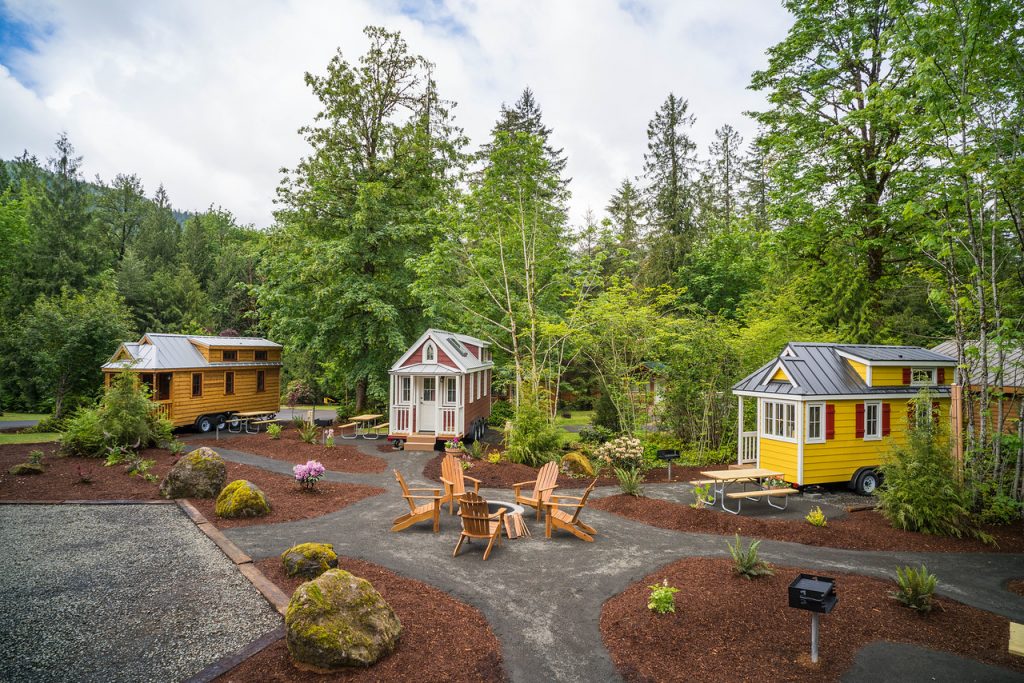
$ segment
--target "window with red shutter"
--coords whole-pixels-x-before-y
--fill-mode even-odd
[[[826,404],[826,440],[830,440],[835,438],[835,404]]]
[[[939,424],[940,416],[940,405],[938,401],[933,401],[931,406],[932,408],[932,414],[933,422],[937,425]]]
[[[864,404],[859,402],[856,406],[856,413],[855,434],[856,438],[861,439],[864,437]]]
[[[941,384],[945,384],[945,368],[937,368],[937,383],[941,385]]]
[[[882,437],[890,435],[891,413],[891,408],[890,403],[884,402],[882,405]]]

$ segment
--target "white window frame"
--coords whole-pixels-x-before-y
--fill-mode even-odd
[[[477,389],[476,398],[478,399],[482,398],[483,394],[483,372],[473,373],[477,376],[476,385],[476,391]]]
[[[769,399],[762,399],[761,409],[763,417],[760,422],[760,435],[766,438],[793,443],[798,443],[797,430],[797,403],[792,401],[785,401]]]
[[[864,401],[864,408],[863,441],[874,441],[881,440],[883,431],[882,422],[882,401]],[[869,411],[872,407],[875,411],[875,426],[877,431],[874,433],[869,433]]]
[[[823,402],[808,402],[806,405],[805,428],[805,443],[810,444],[820,444],[826,442],[826,404]],[[812,410],[816,410],[818,414],[817,424],[818,428],[818,435],[813,437],[811,433],[812,417]]]
[[[489,394],[490,383],[489,379],[490,375],[490,369],[483,372],[484,385],[483,390],[483,396],[488,396]]]
[[[911,367],[911,386],[932,386],[937,383],[936,374],[936,368]],[[928,377],[927,381],[923,381],[915,379],[915,373],[928,373]]]
[[[469,403],[473,403],[474,399],[475,387],[475,373],[468,373],[469,387],[469,391],[468,393]]]
[[[429,402],[436,403],[437,399],[437,381],[435,377],[424,377],[421,386],[421,394],[422,402]],[[431,398],[427,399],[427,391],[431,392],[430,394]],[[428,389],[427,382],[431,383],[431,388]]]
[[[399,378],[400,380],[400,394],[399,403],[407,405],[411,402],[411,398],[412,394],[411,390],[412,378],[408,376],[403,376]]]
[[[423,353],[423,363],[437,363],[437,352],[436,345],[432,342],[429,341],[424,344]]]
[[[457,402],[457,382],[455,377],[447,377],[445,380],[445,391],[443,404],[447,405],[455,405]]]

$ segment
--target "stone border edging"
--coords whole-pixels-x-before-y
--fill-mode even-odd
[[[282,625],[264,635],[235,652],[224,656],[197,673],[184,680],[182,683],[209,683],[237,666],[249,658],[257,654],[273,643],[285,637],[287,629]]]

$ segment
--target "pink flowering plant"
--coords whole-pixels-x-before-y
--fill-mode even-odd
[[[643,469],[645,463],[644,458],[644,447],[640,440],[634,436],[626,435],[602,444],[596,449],[593,460],[603,468],[608,467],[627,470],[636,470]]]
[[[324,477],[325,471],[325,467],[318,461],[314,460],[310,460],[303,464],[294,465],[293,469],[294,475],[296,480],[304,490],[312,491],[316,483]]]

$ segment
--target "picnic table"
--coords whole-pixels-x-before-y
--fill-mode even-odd
[[[785,473],[763,468],[742,468],[738,469],[703,471],[699,473],[707,480],[690,482],[695,485],[712,484],[711,506],[720,501],[723,510],[732,514],[739,514],[742,499],[753,500],[764,498],[771,507],[782,510],[788,505],[788,496],[799,492],[791,487],[779,488],[770,488],[763,485],[764,480],[769,479],[781,478]],[[742,483],[744,490],[740,492],[726,493],[726,486],[731,483]],[[780,497],[786,499],[786,504],[781,506],[772,502],[771,497]],[[735,510],[726,505],[726,500],[737,500],[737,506]],[[758,488],[748,492],[746,485],[752,483]]]
[[[228,430],[232,432],[240,433],[244,427],[246,433],[258,433],[260,424],[271,422],[274,415],[276,415],[276,411],[262,410],[264,411],[255,411],[234,413],[231,417],[228,426]],[[256,430],[250,430],[250,425],[256,425]]]
[[[349,418],[349,424],[354,426],[354,432],[355,436],[362,435],[364,439],[375,439],[379,437],[375,430],[388,425],[377,425],[377,420],[384,416],[381,414],[364,414]]]

